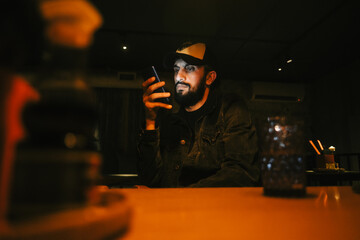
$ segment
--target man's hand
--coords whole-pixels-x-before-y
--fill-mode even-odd
[[[154,84],[151,84],[155,81],[155,77],[152,77],[143,82],[142,86],[143,88],[143,101],[145,108],[145,110],[146,130],[155,130],[155,121],[157,116],[157,112],[159,108],[171,109],[172,105],[167,104],[160,102],[156,102],[155,99],[170,97],[170,93],[169,92],[161,93],[154,93],[154,90],[164,86],[166,82],[162,81]]]

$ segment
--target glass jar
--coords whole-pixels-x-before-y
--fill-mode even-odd
[[[262,135],[260,139],[261,143],[261,160],[262,180],[264,192],[264,195],[277,196],[293,196],[298,197],[306,195],[306,181],[303,148],[304,144],[303,133],[303,125],[302,121],[292,118],[284,116],[276,116],[274,117],[268,117],[262,129]]]

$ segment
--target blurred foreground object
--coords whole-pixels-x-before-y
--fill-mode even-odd
[[[124,196],[120,191],[116,192],[108,189],[104,190],[99,187],[93,189],[93,194],[96,199],[91,205],[82,208],[66,209],[62,211],[52,213],[33,218],[27,221],[15,222],[9,225],[6,231],[0,228],[0,239],[4,240],[57,239],[75,240],[82,239],[117,239],[126,233],[130,222],[131,210]]]
[[[303,151],[303,124],[295,119],[283,116],[277,116],[268,118],[263,130],[261,139],[262,155],[261,153],[262,171],[262,178],[265,195],[276,196],[292,196],[297,197],[304,196],[306,192],[306,181],[304,160]]]
[[[46,22],[45,35],[51,43],[70,47],[85,48],[90,45],[94,31],[99,28],[102,23],[102,18],[98,11],[86,0],[40,0],[39,3],[41,13]]]
[[[25,139],[19,143],[16,153],[8,214],[8,230],[3,232],[0,228],[0,239],[51,239],[55,237],[59,239],[102,239],[117,235],[126,231],[129,220],[130,210],[123,195],[109,196],[110,194],[96,186],[102,159],[100,154],[93,145],[93,135],[97,122],[97,114],[94,95],[86,82],[85,72],[87,59],[87,53],[94,31],[101,25],[101,16],[89,2],[80,0],[40,0],[38,5],[45,24],[44,47],[43,61],[40,70],[32,83],[40,95],[40,101],[26,106],[22,115],[23,123],[27,133]],[[17,118],[22,119],[19,114]]]
[[[16,145],[19,141],[23,139],[25,135],[25,131],[22,124],[21,119],[22,110],[27,103],[31,101],[39,101],[39,94],[20,76],[8,74],[0,71],[0,81],[5,81],[0,84],[2,88],[0,99],[0,113],[1,117],[0,126],[0,136],[1,140],[0,151],[0,219],[0,225],[4,224],[6,218],[8,206],[9,187],[11,180],[11,175],[13,168],[13,162]]]
[[[38,100],[39,95],[34,88],[29,85],[19,72],[26,66],[35,64],[40,61],[40,52],[41,38],[40,34],[42,27],[40,19],[36,14],[36,8],[32,0],[17,0],[19,1],[4,0],[0,9],[0,28],[1,32],[0,43],[0,229],[6,228],[7,222],[6,218],[8,211],[10,187],[12,177],[13,165],[16,144],[24,137],[25,133],[21,119],[22,109],[29,101]]]
[[[89,193],[96,182],[101,161],[101,155],[93,149],[91,142],[92,132],[96,126],[97,116],[94,97],[93,93],[86,83],[84,73],[86,66],[88,45],[90,41],[81,41],[81,46],[73,39],[79,39],[79,34],[89,40],[101,21],[99,13],[86,1],[49,0],[38,2],[45,22],[45,36],[44,57],[42,67],[33,84],[41,94],[41,99],[38,103],[29,105],[24,109],[23,120],[28,133],[26,138],[19,146],[15,165],[9,218],[15,221],[24,220],[45,214],[75,207],[85,206],[89,200]],[[87,25],[91,26],[84,36],[81,30]],[[95,25],[92,19],[85,16],[97,16],[97,21]],[[56,33],[56,39],[51,35],[47,34],[49,30]]]

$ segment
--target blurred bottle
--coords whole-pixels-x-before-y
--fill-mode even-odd
[[[13,183],[11,216],[12,219],[23,218],[71,207],[86,205],[88,189],[96,182],[101,159],[92,144],[93,132],[96,126],[97,116],[94,97],[91,90],[87,86],[80,67],[84,56],[75,50],[57,48],[48,50],[52,57],[44,62],[45,68],[38,77],[37,86],[41,99],[37,104],[30,104],[24,109],[23,120],[27,133],[27,138],[19,144],[15,167]]]
[[[306,181],[303,150],[303,122],[284,116],[268,117],[261,134],[261,164],[263,187],[265,195],[274,196],[289,196],[300,197],[306,195]]]
[[[9,218],[13,220],[21,220],[57,211],[86,205],[92,188],[97,181],[101,159],[93,144],[93,135],[97,121],[97,115],[94,94],[87,84],[85,74],[87,59],[88,45],[93,32],[99,25],[101,19],[98,14],[87,1],[61,1],[41,0],[39,5],[47,27],[45,31],[46,43],[44,50],[42,67],[33,84],[40,93],[40,101],[25,108],[23,115],[23,120],[27,133],[26,139],[19,145],[15,168],[11,199],[11,205]],[[89,15],[91,19],[98,17],[96,24],[92,24],[93,20],[89,20]]]

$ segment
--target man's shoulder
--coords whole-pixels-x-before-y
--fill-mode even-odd
[[[236,93],[222,93],[221,96],[222,108],[224,112],[228,112],[230,110],[237,110],[235,109],[242,110],[248,110],[246,101],[244,97]]]
[[[247,105],[247,103],[244,97],[235,93],[231,93],[227,94],[223,94],[222,98],[222,102],[221,111],[220,113],[223,118],[222,119],[226,122],[230,122],[234,123],[245,122],[248,124],[252,123],[251,122],[251,115]]]

